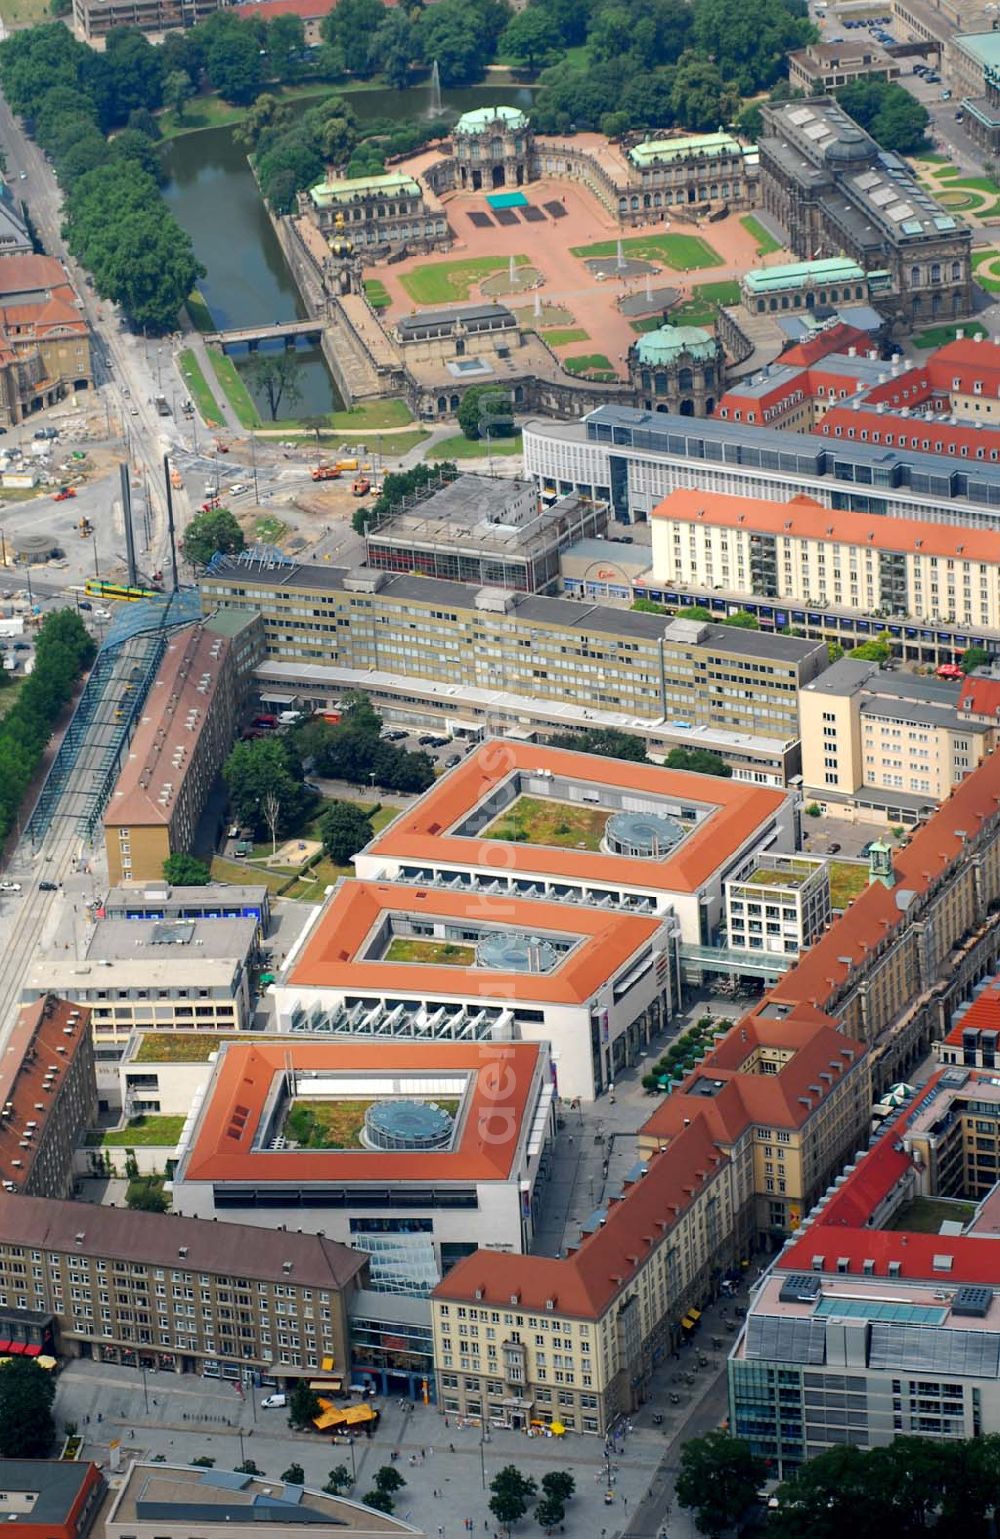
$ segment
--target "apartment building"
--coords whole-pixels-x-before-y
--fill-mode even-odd
[[[173,853],[189,851],[209,791],[235,737],[252,671],[262,653],[263,632],[254,615],[230,613],[172,633],[103,819],[110,882],[162,881],[164,861]]]
[[[878,1447],[901,1435],[950,1439],[979,1437],[1000,1431],[1000,1307],[996,1292],[995,1245],[1000,1219],[996,1182],[1000,1104],[995,1077],[970,1068],[940,1070],[870,1150],[861,1150],[842,1183],[830,1189],[780,1256],[752,1298],[746,1325],[730,1359],[730,1426],[760,1454],[772,1461],[779,1478],[831,1446]],[[929,1195],[949,1218],[935,1234],[918,1227],[920,1202]]]
[[[23,225],[7,194],[2,201],[0,256],[0,418],[7,426],[17,424],[34,411],[50,406],[68,395],[91,387],[93,377],[89,328],[78,299],[61,261],[17,248],[23,238]]]
[[[583,904],[672,917],[683,943],[714,943],[724,922],[726,880],[764,850],[792,854],[799,840],[796,802],[783,792],[700,775],[505,739],[492,741],[475,749],[357,855],[354,865],[359,878],[487,894],[539,897],[566,905]],[[559,846],[546,842],[545,817],[565,829]],[[574,847],[574,824],[583,837]]]
[[[731,1033],[679,1095],[671,1096],[640,1132],[641,1163],[619,1194],[601,1204],[562,1259],[511,1258],[485,1250],[459,1263],[435,1290],[433,1298],[435,1355],[441,1404],[447,1411],[488,1417],[514,1427],[555,1419],[580,1432],[604,1432],[618,1416],[642,1402],[653,1366],[691,1328],[715,1278],[735,1266],[758,1235],[794,1222],[802,1201],[791,1188],[831,1177],[835,1159],[862,1134],[870,1108],[865,1053],[814,1014]],[[757,1165],[763,1214],[757,1215]]]
[[[973,990],[971,998],[963,1003],[952,1019],[951,1028],[941,1040],[934,1043],[935,1056],[940,1064],[994,1071],[999,1067],[998,1050],[1000,1043],[1000,986],[997,979],[991,977]]]
[[[153,1366],[241,1383],[249,1371],[284,1385],[317,1373],[325,1357],[341,1367],[348,1362],[348,1301],[367,1273],[366,1255],[320,1236],[226,1224],[3,1193],[0,1202],[0,1306],[54,1320],[63,1353],[106,1362]]]
[[[654,724],[680,723],[678,743],[691,728],[755,733],[773,743],[797,739],[796,690],[826,665],[824,648],[791,637],[769,636],[540,596],[526,596],[427,578],[291,564],[264,569],[236,560],[218,564],[200,580],[204,608],[257,608],[264,622],[268,658],[299,670],[310,664],[317,671],[300,677],[321,682],[323,667],[348,668],[356,675],[370,669],[393,676],[404,699],[406,679],[452,690],[478,689],[572,707],[568,721],[579,728],[597,711]]]
[[[822,677],[806,686],[800,694],[804,794],[837,816],[910,825],[951,793],[997,745],[998,720],[961,709],[960,685],[904,672],[885,672],[874,662],[854,661],[849,655],[833,664]]]
[[[654,509],[652,516],[652,571],[656,581],[738,593],[745,591],[787,604],[832,604],[868,615],[900,616],[934,623],[939,619],[1000,631],[1000,554],[994,534],[961,527],[843,512],[834,516],[813,500],[801,496],[792,503],[719,496],[678,489]]]
[[[97,1107],[94,1047],[89,1027],[89,1011],[47,992],[21,1009],[11,1031],[0,1066],[0,1181],[5,1192],[22,1192],[33,1196],[63,1198],[72,1193],[74,1153],[84,1131],[94,1123]]]
[[[770,850],[756,853],[725,883],[726,931],[729,946],[734,948],[794,955],[805,949],[830,922],[832,915],[829,874],[826,862],[808,857],[778,854]]]
[[[220,0],[73,0],[73,30],[77,37],[97,48],[103,48],[105,38],[110,31],[123,26],[134,27],[148,35],[156,35],[193,26],[220,8]]]
[[[358,1247],[369,1254],[371,1283],[375,1290],[424,1298],[455,1262],[482,1244],[516,1253],[529,1249],[550,1163],[554,1126],[554,1079],[546,1044],[479,1041],[306,1040],[298,1037],[222,1043],[213,1063],[204,1063],[194,1102],[198,1110],[182,1136],[173,1186],[173,1211],[206,1220],[230,1219],[275,1230],[283,1223]]]
[[[34,1459],[24,1460],[5,1458],[0,1463],[0,1519],[22,1539],[86,1539],[96,1519],[107,1489],[103,1475],[97,1466],[89,1461],[50,1460]]]
[[[608,1089],[622,1070],[636,1062],[671,1016],[678,996],[673,920],[525,897],[483,896],[472,905],[461,891],[347,881],[340,885],[314,927],[292,952],[274,989],[279,1031],[409,1038],[418,1034],[447,1040],[547,1042],[560,1096],[591,1100]]]

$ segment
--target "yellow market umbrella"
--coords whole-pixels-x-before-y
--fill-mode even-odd
[[[550,1425],[551,1432],[556,1436],[561,1436],[565,1434],[566,1430],[565,1425],[558,1421],[553,1421]]]

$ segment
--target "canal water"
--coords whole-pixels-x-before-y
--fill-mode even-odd
[[[208,272],[199,287],[219,329],[299,318],[306,313],[251,174],[244,147],[235,140],[231,127],[194,132],[171,141],[164,147],[163,158],[168,180],[163,193],[177,219],[192,238],[196,255]],[[296,352],[301,400],[279,406],[279,414],[300,418],[342,406],[319,348],[300,344]],[[385,118],[404,122],[425,115],[429,101],[429,86],[403,90],[344,91],[361,123]],[[503,104],[530,105],[531,92],[524,87],[480,87],[444,92],[444,111],[451,118],[474,107]],[[266,402],[257,400],[263,421],[270,419]],[[237,354],[237,366],[245,361]]]

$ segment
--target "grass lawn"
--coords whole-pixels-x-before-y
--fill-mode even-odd
[[[932,165],[949,165],[947,157],[939,153],[928,151],[917,157],[918,163],[926,163]]]
[[[215,855],[211,862],[211,876],[214,881],[241,884],[249,883],[266,885],[275,894],[284,884],[288,877],[262,867],[249,865],[244,861],[229,860]]]
[[[740,223],[757,243],[757,255],[761,257],[782,249],[782,245],[752,214],[740,218]]]
[[[365,279],[364,284],[365,294],[370,304],[376,309],[383,309],[388,307],[391,302],[389,293],[382,281],[378,279]]]
[[[916,347],[924,349],[937,349],[955,340],[957,327],[949,324],[932,328],[915,335],[912,339]]]
[[[491,456],[520,454],[522,450],[522,442],[520,434],[509,438],[500,439],[494,438],[488,448],[485,440],[473,441],[466,438],[461,433],[454,437],[440,441],[427,451],[425,458],[430,461],[443,460],[484,459]]]
[[[213,427],[222,424],[222,414],[214,395],[201,369],[199,363],[192,350],[183,350],[180,355],[180,363],[181,373],[199,413],[207,426]]]
[[[993,277],[978,271],[984,264],[996,259],[1000,254],[996,249],[990,249],[972,253],[972,263],[975,279],[987,292],[1000,292],[1000,278]]]
[[[26,680],[21,677],[8,684],[0,685],[0,721],[6,716],[15,704]],[[10,674],[5,674],[5,680],[10,678]]]
[[[561,329],[557,328],[549,330],[539,332],[544,341],[554,347],[590,340],[589,333],[581,328],[567,328]]]
[[[25,27],[54,21],[48,0],[3,0],[0,10],[4,21],[10,26]]]
[[[288,531],[288,526],[274,515],[269,515],[257,520],[255,526],[255,534],[257,539],[269,544],[278,544]]]
[[[475,961],[475,950],[473,946],[416,937],[394,936],[382,957],[382,961],[421,963],[437,965],[471,967]]]
[[[886,1228],[929,1234],[939,1234],[942,1221],[966,1222],[972,1218],[976,1207],[973,1203],[957,1200],[950,1201],[918,1196],[896,1210]]]
[[[221,1035],[191,1031],[193,1032],[152,1032],[144,1035],[132,1061],[149,1063],[166,1062],[179,1062],[186,1063],[207,1061],[211,1054],[216,1051],[224,1041],[237,1040],[244,1035],[240,1033]]]
[[[674,323],[711,327],[716,323],[719,305],[733,305],[739,303],[739,283],[735,279],[694,285],[692,299],[676,307],[670,314],[670,320]]]
[[[592,375],[600,379],[608,378],[612,379],[616,377],[610,360],[604,354],[597,353],[585,355],[578,355],[560,360],[567,372],[576,375]]]
[[[473,287],[483,279],[504,270],[508,260],[500,256],[484,256],[422,265],[401,276],[400,280],[408,295],[418,304],[436,305],[468,299]],[[530,260],[525,254],[514,257],[515,266],[527,266]]]
[[[217,329],[203,296],[198,289],[193,289],[186,302],[186,309],[193,325],[199,332],[205,333],[213,332]]]
[[[510,807],[482,831],[482,838],[575,849],[582,847],[591,851],[599,851],[609,811],[528,796],[520,796]]]
[[[218,348],[210,347],[208,351],[218,381],[243,427],[249,429],[259,427],[261,423],[260,415],[234,362]]]
[[[655,234],[624,239],[622,245],[624,256],[659,262],[674,270],[685,271],[722,265],[723,260],[710,244],[700,236],[676,234]],[[583,247],[571,248],[571,254],[583,260],[617,257],[617,241],[604,241]]]
[[[865,890],[868,884],[869,874],[867,864],[847,861],[831,860],[828,864],[831,889],[831,901],[834,909],[844,909],[851,900]]]
[[[402,456],[425,441],[429,436],[427,431],[416,427],[411,431],[395,432],[383,439],[381,446],[382,457],[386,459]],[[271,425],[270,433],[257,435],[274,438],[307,440],[315,446],[315,435],[298,424],[278,423]],[[357,433],[350,435],[323,432],[321,436],[321,445],[324,450],[353,449],[357,446]],[[371,447],[365,452],[372,452]]]
[[[366,1112],[375,1103],[370,1099],[357,1101],[341,1100],[295,1100],[289,1110],[283,1130],[285,1137],[305,1148],[362,1148],[361,1133]]]
[[[335,430],[346,431],[368,429],[389,429],[409,426],[414,420],[407,403],[401,399],[391,398],[361,404],[346,410],[329,413],[331,425]]]
[[[382,804],[377,811],[367,813],[375,834],[386,828],[399,814],[401,809],[394,805]]]
[[[633,331],[639,334],[644,334],[658,329],[664,324],[661,315],[650,316],[630,321],[630,326]]]
[[[163,1147],[176,1145],[186,1119],[182,1116],[149,1115],[134,1118],[125,1128],[107,1130],[98,1136],[98,1144],[119,1147]]]
[[[158,115],[158,124],[163,140],[206,129],[233,124],[243,121],[247,114],[247,107],[234,105],[222,100],[212,92],[194,97],[185,107],[183,118],[179,119],[172,110],[165,110]],[[334,94],[338,87],[330,81],[314,82],[291,87],[269,84],[267,90],[284,101],[290,101]]]

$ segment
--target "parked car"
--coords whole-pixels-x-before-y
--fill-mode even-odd
[[[401,741],[407,738],[410,734],[404,729],[389,729],[381,731],[380,735],[384,741],[394,742]]]
[[[454,767],[460,763],[462,758],[461,754],[455,753],[457,754],[450,755],[444,762],[444,768],[450,768]]]
[[[20,883],[8,879],[0,880],[0,892],[7,893],[19,893],[23,890]]]
[[[92,611],[93,607],[91,603],[87,601],[78,601],[78,609],[85,611]]]

